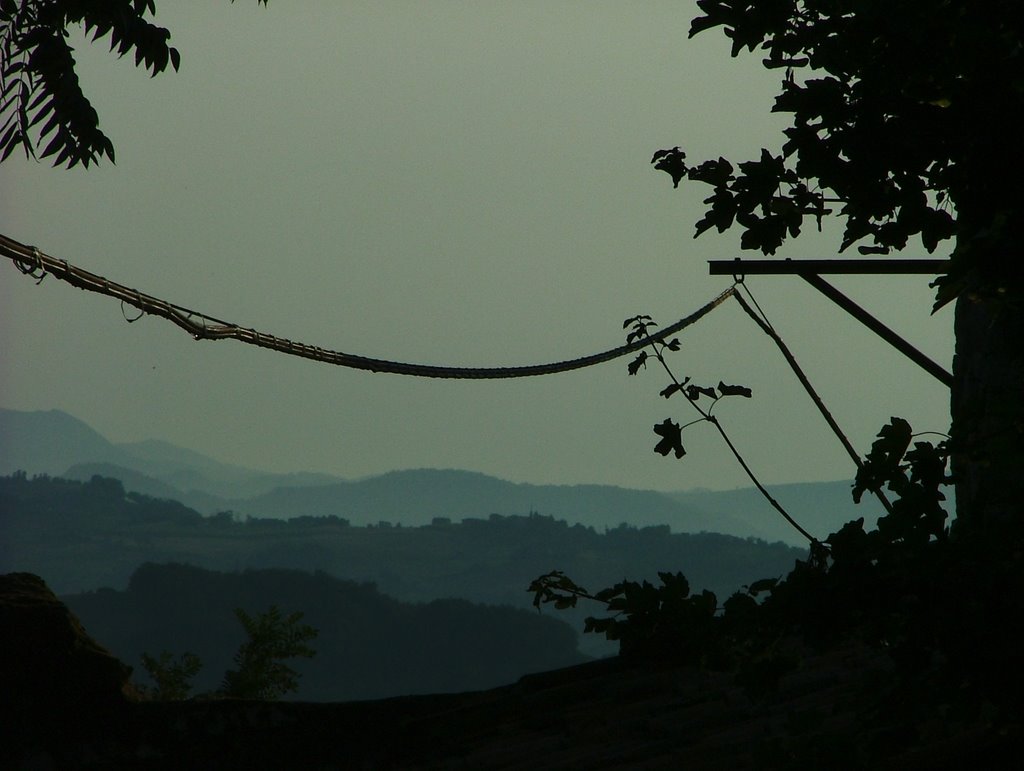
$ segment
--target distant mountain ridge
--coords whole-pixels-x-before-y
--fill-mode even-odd
[[[258,471],[221,462],[201,453],[155,439],[126,443],[111,442],[86,423],[61,410],[22,411],[0,408],[0,475],[22,470],[29,474],[65,475],[72,468],[97,464],[133,473],[138,484],[153,485],[141,477],[172,487],[179,498],[181,493],[203,493],[220,498],[246,498],[262,494],[280,486],[297,486],[341,481],[339,477],[318,473],[277,473]]]
[[[805,546],[803,539],[771,509],[753,487],[727,491],[687,491],[668,493],[603,485],[541,485],[515,483],[471,471],[428,469],[394,471],[356,481],[319,473],[277,474],[233,466],[160,440],[116,444],[110,441],[83,422],[59,410],[24,412],[0,408],[0,475],[20,470],[88,481],[94,474],[120,479],[128,490],[160,498],[173,498],[206,515],[224,511],[259,517],[338,516],[358,526],[382,521],[419,526],[439,517],[456,520],[492,514],[521,515],[534,511],[594,527],[614,527],[623,522],[636,526],[668,524],[674,532],[714,532]],[[862,516],[871,524],[882,513],[873,499],[854,506],[848,481],[769,486],[770,491],[805,528],[823,538],[847,521]]]
[[[427,602],[445,597],[532,609],[528,582],[557,568],[587,587],[607,587],[626,577],[656,581],[660,570],[684,570],[692,586],[713,591],[723,599],[754,579],[785,575],[807,549],[714,533],[672,533],[668,525],[646,527],[622,526],[604,531],[545,515],[469,517],[457,522],[444,518],[420,527],[393,525],[354,526],[339,517],[237,518],[225,513],[206,517],[178,502],[126,491],[121,481],[96,475],[86,482],[56,477],[18,473],[0,477],[0,573],[29,572],[46,577],[48,586],[61,593],[124,588],[139,565],[147,562],[188,564],[219,571],[271,568],[321,570],[342,579],[375,583],[383,593],[407,602]],[[593,608],[581,607],[557,614],[580,625]],[[607,645],[603,639],[587,636],[587,652],[600,656]]]
[[[634,525],[669,524],[675,531],[696,532],[704,529],[706,519],[702,514],[660,492],[599,485],[538,485],[508,482],[476,472],[456,470],[419,469],[390,472],[363,480],[305,487],[283,487],[245,501],[236,502],[237,510],[260,517],[339,516],[359,525],[385,521],[414,525],[428,524],[437,516],[456,520],[495,513],[504,515],[523,514],[535,511],[595,527],[614,527],[624,522]],[[732,530],[742,529],[742,523],[726,514],[721,523]]]

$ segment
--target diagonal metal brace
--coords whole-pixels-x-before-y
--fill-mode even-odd
[[[812,286],[849,313],[883,339],[948,387],[952,387],[953,375],[847,297],[817,274],[809,272],[800,272],[799,275]]]
[[[871,260],[855,259],[748,260],[737,258],[731,260],[709,260],[709,274],[714,275],[732,275],[736,278],[747,275],[798,275],[886,341],[945,385],[951,387],[953,379],[950,373],[821,278],[819,274],[935,274],[949,271],[950,260],[912,258]]]

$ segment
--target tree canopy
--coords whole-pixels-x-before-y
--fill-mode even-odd
[[[136,66],[142,66],[155,77],[170,65],[176,71],[180,65],[180,52],[169,44],[171,33],[150,20],[157,14],[155,0],[104,0],[100,2],[73,0],[0,0],[0,161],[5,160],[20,146],[28,157],[53,158],[53,166],[88,166],[105,156],[113,163],[115,155],[112,141],[100,128],[98,115],[81,88],[75,69],[74,49],[68,44],[69,27],[81,25],[85,34],[95,41],[109,38],[110,50],[121,57],[133,52]]]
[[[930,253],[947,239],[956,238],[951,272],[938,281],[937,308],[965,291],[1002,293],[1021,284],[1019,263],[1005,259],[1000,245],[1020,241],[1024,154],[1012,116],[1024,111],[1024,6],[1013,0],[994,0],[981,7],[966,0],[697,0],[702,15],[692,21],[689,37],[720,26],[731,41],[732,54],[762,51],[764,66],[784,72],[773,110],[793,117],[778,152],[763,149],[757,159],[734,163],[722,157],[692,164],[680,147],[657,152],[651,162],[671,175],[676,186],[684,179],[712,186],[705,213],[696,226],[696,236],[712,228],[722,232],[739,225],[742,247],[773,254],[786,239],[798,236],[809,217],[819,225],[826,215],[838,215],[846,222],[840,252],[856,244],[862,255],[886,254],[903,248],[916,236]]]

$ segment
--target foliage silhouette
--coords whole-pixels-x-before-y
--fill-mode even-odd
[[[202,668],[202,663],[199,657],[190,652],[185,652],[175,659],[169,651],[163,650],[157,659],[147,653],[143,653],[141,657],[143,667],[154,683],[154,688],[143,688],[144,695],[151,700],[162,701],[185,700],[192,691],[192,681]]]
[[[741,385],[727,385],[720,380],[717,387],[701,386],[690,382],[690,377],[678,380],[666,361],[665,351],[679,351],[680,345],[676,338],[668,341],[650,336],[649,329],[657,325],[649,315],[640,315],[625,319],[622,328],[631,328],[627,338],[627,344],[636,340],[647,340],[653,356],[668,375],[672,382],[659,394],[667,399],[680,392],[701,417],[682,427],[668,418],[653,427],[654,432],[661,438],[653,450],[665,457],[672,452],[677,460],[686,455],[681,436],[683,429],[696,423],[707,422],[715,428],[751,481],[765,499],[792,527],[813,544],[817,543],[815,537],[798,524],[767,490],[751,469],[716,416],[712,414],[720,399],[732,396],[752,398],[752,389]],[[636,375],[641,366],[645,367],[649,357],[646,351],[641,351],[640,355],[627,367],[630,376]],[[705,408],[700,403],[702,396],[711,399],[711,404]]]
[[[309,625],[299,624],[304,614],[298,611],[283,617],[277,606],[271,606],[268,611],[253,617],[240,608],[235,609],[235,615],[246,631],[249,639],[242,644],[233,659],[238,668],[225,672],[221,692],[226,696],[235,698],[273,700],[298,689],[299,673],[283,662],[296,657],[312,658],[316,652],[306,643],[317,636],[318,631]]]
[[[662,586],[626,581],[592,594],[557,570],[541,576],[530,585],[536,607],[548,602],[560,609],[575,607],[580,598],[603,603],[613,617],[586,619],[585,632],[601,632],[614,640],[645,640],[640,650],[658,650],[693,661],[712,654],[724,639],[703,631],[700,636],[708,641],[696,657],[689,652],[694,648],[680,626],[716,626],[720,614],[722,627],[744,635],[761,628],[763,620],[774,617],[793,628],[829,630],[828,639],[835,640],[844,614],[833,612],[815,613],[801,606],[813,597],[842,594],[841,610],[861,609],[851,615],[859,619],[867,617],[872,604],[881,605],[881,599],[870,590],[865,571],[886,574],[887,580],[918,580],[900,576],[908,563],[923,560],[933,545],[947,542],[950,529],[944,525],[946,513],[938,503],[945,499],[941,489],[952,481],[945,471],[949,455],[945,442],[936,446],[920,441],[909,451],[909,424],[896,417],[879,434],[853,489],[858,498],[865,489],[886,485],[898,496],[893,513],[879,520],[877,529],[865,533],[862,519],[849,523],[820,542],[813,542],[807,560],[801,560],[785,580],[768,578],[756,581],[735,594],[719,608],[715,595],[709,592],[691,596],[688,582],[681,573],[659,573]],[[821,617],[829,619],[828,625],[820,626]]]
[[[764,695],[809,652],[857,644],[868,646],[893,663],[893,674],[882,683],[865,681],[863,705],[850,734],[829,739],[857,749],[849,767],[871,767],[873,760],[930,744],[938,734],[968,730],[1018,736],[1024,724],[1024,676],[1017,665],[1016,636],[995,631],[1017,629],[1024,623],[1024,576],[1019,566],[1024,548],[1024,528],[995,534],[945,525],[944,488],[951,484],[948,443],[915,442],[907,421],[894,417],[880,433],[853,488],[856,496],[883,484],[897,496],[891,514],[879,520],[877,529],[865,531],[862,519],[848,523],[812,548],[785,577],[755,581],[718,606],[714,595],[691,595],[685,578],[679,573],[660,573],[661,586],[627,580],[599,592],[589,592],[558,571],[538,577],[530,587],[536,606],[573,607],[582,599],[602,605],[607,615],[587,618],[585,630],[619,640],[623,657],[664,659],[731,672],[754,697]],[[813,746],[787,747],[788,762],[807,761],[817,751]],[[862,733],[875,737],[869,746],[858,740]]]
[[[214,695],[221,697],[257,700],[275,700],[298,689],[299,673],[283,662],[295,657],[312,658],[317,652],[305,643],[318,635],[318,630],[308,625],[299,625],[304,614],[296,612],[283,617],[277,606],[271,606],[267,612],[252,617],[239,607],[234,610],[235,616],[246,632],[248,639],[241,644],[233,659],[238,668],[226,671],[220,688]],[[204,666],[199,656],[187,651],[176,659],[166,649],[156,658],[145,652],[141,657],[144,668],[156,687],[143,689],[143,694],[151,700],[166,701],[187,699],[192,689],[192,680]]]
[[[954,271],[940,282],[939,304],[949,301],[963,288],[970,261],[983,255],[971,242],[1000,240],[1021,226],[1013,221],[1021,203],[1020,184],[1024,158],[1015,134],[1003,117],[1024,108],[1024,80],[1019,43],[1024,16],[1019,4],[1009,0],[993,2],[979,15],[966,1],[816,2],[735,3],[730,0],[698,0],[702,15],[692,21],[689,37],[720,26],[732,42],[731,53],[764,51],[763,66],[785,73],[772,111],[792,116],[780,155],[763,148],[758,159],[737,163],[721,158],[691,164],[680,147],[655,152],[651,163],[671,176],[676,187],[683,179],[707,184],[713,189],[704,218],[697,223],[696,236],[714,227],[721,233],[737,225],[742,229],[742,246],[771,254],[788,238],[797,237],[808,217],[820,225],[823,217],[835,213],[846,221],[840,251],[869,238],[861,254],[883,254],[902,249],[916,235],[930,253],[944,240],[957,237]],[[984,274],[1020,277],[1020,264],[997,266],[995,255],[987,255]]]
[[[28,157],[36,157],[38,147],[47,140],[38,157],[54,157],[53,166],[86,167],[105,156],[114,162],[114,145],[100,128],[98,114],[80,87],[71,46],[67,42],[69,27],[80,25],[94,42],[109,36],[110,50],[122,57],[134,51],[135,65],[144,67],[153,77],[170,67],[177,71],[180,65],[180,52],[169,44],[170,32],[147,19],[156,15],[156,0],[108,0],[104,2],[82,2],[71,0],[4,0],[0,4],[0,163],[20,146]]]
[[[1016,256],[1024,237],[1024,150],[1015,124],[1005,117],[1024,112],[1024,6],[1014,0],[994,0],[981,12],[968,0],[811,1],[697,0],[702,15],[692,21],[689,37],[720,27],[731,41],[731,53],[763,51],[763,66],[783,72],[773,111],[790,117],[781,148],[737,164],[722,157],[692,163],[680,146],[655,151],[651,162],[677,186],[684,181],[708,185],[712,190],[694,234],[738,228],[741,247],[772,255],[786,240],[798,237],[809,218],[820,228],[825,216],[836,216],[845,223],[840,252],[856,244],[861,255],[890,254],[917,239],[930,253],[946,240],[955,239],[949,270],[936,280],[935,310],[956,299],[956,352],[952,393],[952,460],[958,487],[958,518],[982,527],[1013,527],[1024,492],[1024,401],[1019,398],[1019,383],[1024,377],[1020,343],[1024,336],[1024,263]]]
[[[232,611],[236,608],[302,608],[306,615],[298,625],[308,624],[318,629],[316,657],[282,662],[301,674],[298,691],[285,697],[310,701],[341,701],[385,698],[414,693],[458,692],[497,687],[528,673],[570,666],[588,660],[578,649],[578,634],[564,620],[538,616],[529,610],[450,599],[404,603],[382,594],[371,584],[342,580],[325,573],[276,569],[217,572],[189,566],[149,564],[138,568],[127,591],[102,590],[61,598],[91,632],[123,661],[137,661],[142,651],[191,651],[206,664],[194,680],[196,693],[214,695],[224,690],[224,672],[241,670],[237,653],[248,636]]]

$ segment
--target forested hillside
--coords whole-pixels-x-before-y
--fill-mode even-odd
[[[439,516],[458,521],[495,513],[511,517],[535,511],[602,530],[626,522],[635,527],[669,525],[673,532],[712,532],[806,546],[806,539],[768,506],[755,487],[726,490],[695,489],[667,492],[597,484],[540,484],[518,483],[467,470],[428,468],[398,470],[354,480],[320,473],[277,473],[233,466],[206,455],[159,440],[115,444],[76,417],[59,411],[25,412],[0,408],[0,475],[24,471],[30,476],[44,474],[87,482],[95,475],[121,480],[125,490],[155,498],[176,500],[205,516],[231,510],[245,516],[280,519],[304,516],[342,518],[359,527],[384,521],[411,526],[426,525]],[[850,520],[863,516],[870,527],[884,511],[871,496],[855,505],[849,480],[767,485],[767,489],[810,533],[823,538]]]
[[[684,570],[695,587],[710,589],[723,596],[753,579],[786,573],[805,552],[788,546],[722,535],[670,533],[668,526],[637,528],[624,525],[604,532],[541,515],[477,518],[454,522],[439,517],[421,528],[382,524],[358,528],[337,517],[301,517],[288,520],[249,518],[238,522],[229,512],[206,518],[178,503],[125,492],[119,481],[97,477],[88,482],[19,474],[0,478],[0,571],[22,570],[41,574],[58,593],[80,592],[103,587],[123,589],[136,567],[145,562],[179,562],[219,570],[272,567],[324,570],[339,578],[376,583],[382,592],[403,600],[423,601],[446,597],[529,606],[528,583],[538,575],[556,568],[565,570],[587,585],[603,586],[628,577],[655,577],[658,570]]]
[[[296,699],[327,701],[378,698],[407,694],[475,690],[513,682],[524,674],[582,663],[574,630],[561,620],[520,609],[478,605],[460,600],[438,600],[423,604],[402,603],[379,593],[373,585],[339,580],[321,572],[311,573],[289,570],[261,570],[232,573],[215,572],[189,566],[145,564],[134,572],[125,591],[102,590],[62,598],[91,633],[123,661],[135,666],[137,681],[147,682],[139,665],[142,652],[196,653],[205,665],[194,682],[199,692],[215,691],[245,635],[234,615],[234,607],[256,616],[276,604],[283,612],[303,611],[302,622],[320,630],[312,645],[317,652],[313,659],[289,662],[301,675]]]

